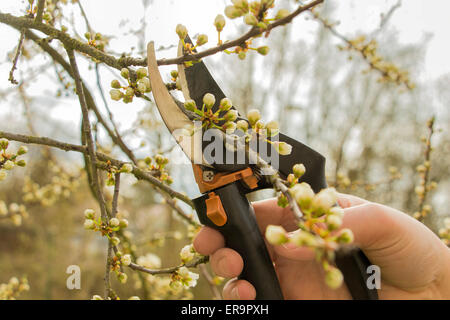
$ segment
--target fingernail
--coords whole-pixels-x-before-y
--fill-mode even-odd
[[[238,288],[236,287],[234,287],[231,292],[231,297],[234,299],[238,300],[240,299],[239,292]]]

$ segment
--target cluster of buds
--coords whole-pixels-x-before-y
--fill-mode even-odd
[[[52,205],[61,198],[68,199],[72,193],[80,186],[80,174],[73,174],[65,171],[59,166],[50,161],[51,170],[56,175],[52,177],[50,182],[42,186],[35,182],[33,182],[31,178],[25,176],[23,190],[23,200],[27,203],[37,203],[43,206],[48,207]]]
[[[91,32],[86,32],[84,35],[84,36],[88,42],[89,45],[92,46],[101,51],[104,51],[105,47],[108,43],[108,39],[104,37],[101,33],[96,33],[93,35],[92,36]]]
[[[111,85],[110,95],[112,100],[118,101],[123,100],[124,103],[132,103],[134,96],[139,97],[145,97],[145,93],[151,92],[151,87],[150,80],[148,77],[148,73],[146,68],[143,67],[136,70],[136,80],[133,80],[130,74],[130,70],[127,68],[123,68],[121,71],[121,76],[128,81],[128,85],[123,87],[118,79],[112,80]]]
[[[26,161],[22,159],[18,159],[19,156],[26,154],[28,150],[26,146],[22,146],[18,149],[16,153],[6,153],[9,146],[9,140],[2,138],[0,141],[0,181],[4,180],[8,176],[8,171],[12,170],[15,166],[22,167],[26,167]]]
[[[132,258],[130,254],[123,254],[119,251],[117,251],[115,255],[112,257],[110,265],[110,270],[114,272],[115,273],[117,278],[120,283],[124,284],[127,282],[128,278],[127,274],[123,272],[122,266],[129,266],[132,262]]]
[[[196,48],[202,46],[208,42],[208,36],[205,34],[199,34],[196,41],[195,45],[193,45],[189,43],[185,43],[185,38],[187,37],[188,33],[187,29],[184,25],[180,24],[179,23],[176,27],[176,32],[183,45],[186,52],[189,53],[193,53]]]
[[[139,160],[138,163],[139,168],[151,172],[152,175],[157,178],[162,182],[169,184],[169,185],[173,183],[173,180],[169,173],[167,169],[167,164],[169,163],[169,159],[161,154],[158,154],[153,157],[154,158],[148,157],[142,160]]]
[[[445,244],[450,247],[450,217],[448,217],[444,219],[444,227],[440,229],[439,230],[438,232],[439,236],[444,243]]]
[[[189,111],[193,112],[198,120],[202,122],[202,128],[207,129],[213,128],[232,133],[236,130],[236,121],[238,116],[238,112],[232,108],[232,101],[227,98],[223,98],[220,102],[219,106],[215,112],[212,109],[216,102],[215,96],[210,93],[206,93],[203,98],[203,104],[201,108],[197,106],[195,100],[188,100],[184,103],[184,107]]]
[[[415,192],[418,198],[419,206],[418,211],[413,214],[413,217],[421,221],[427,216],[428,216],[432,209],[430,205],[426,204],[426,199],[429,192],[433,190],[437,187],[437,183],[430,180],[431,162],[431,155],[433,148],[431,144],[431,140],[434,133],[435,132],[434,125],[435,118],[433,117],[427,121],[428,137],[422,137],[421,139],[425,146],[425,150],[424,153],[425,157],[424,162],[416,167],[416,170],[420,177],[419,183],[415,188]]]
[[[286,207],[289,203],[287,196],[291,197],[302,213],[303,217],[298,223],[299,229],[289,234],[282,226],[269,225],[266,230],[266,237],[270,244],[281,245],[287,243],[292,243],[300,247],[307,247],[314,250],[316,259],[325,271],[325,281],[330,288],[338,288],[342,283],[343,277],[340,271],[332,265],[334,261],[335,253],[339,246],[349,244],[353,242],[353,234],[351,230],[347,229],[341,229],[344,212],[342,208],[336,206],[337,200],[337,194],[334,188],[327,188],[322,190],[316,194],[308,184],[304,182],[298,183],[299,178],[305,173],[305,168],[302,164],[298,164],[293,167],[293,173],[288,176],[285,183],[288,187],[288,194],[280,194],[278,200],[279,206]]]
[[[183,267],[178,268],[173,274],[172,273],[170,286],[173,288],[177,288],[182,286],[185,288],[195,287],[197,285],[197,281],[199,277],[199,275],[190,271],[189,270],[188,268],[183,266]]]
[[[16,277],[12,277],[9,281],[8,283],[0,284],[0,300],[15,300],[20,294],[24,292],[29,291],[30,288],[27,280],[24,276],[20,280]]]
[[[124,229],[128,227],[128,220],[124,218],[120,218],[119,213],[117,216],[110,219],[109,222],[104,222],[101,217],[96,218],[96,215],[94,209],[86,209],[84,213],[85,220],[84,223],[84,228],[88,230],[98,231],[103,235],[101,236],[106,236],[112,244],[112,245],[116,246],[120,243],[120,239],[116,236],[115,237],[113,233]]]
[[[125,163],[120,166],[120,168],[113,166],[108,160],[106,169],[107,173],[107,177],[106,184],[108,186],[114,186],[115,184],[115,174],[120,173],[132,173],[133,171],[133,165],[130,163]]]
[[[20,205],[16,203],[11,203],[8,207],[5,202],[0,200],[0,219],[4,220],[5,219],[9,220],[16,226],[20,226],[22,223],[23,219],[29,218],[28,217],[28,213],[25,206],[21,204],[22,205]]]

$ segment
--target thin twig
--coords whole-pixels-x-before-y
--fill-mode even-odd
[[[37,6],[37,11],[36,16],[34,22],[40,24],[42,21],[42,19],[45,6],[45,0],[39,0]]]
[[[13,84],[18,84],[18,82],[14,77],[14,72],[17,67],[18,60],[20,56],[22,49],[23,43],[25,36],[25,31],[26,29],[25,28],[21,30],[19,41],[17,46],[14,58],[12,67],[10,71],[8,80]]]
[[[199,258],[185,264],[182,264],[178,266],[166,268],[158,269],[150,269],[134,263],[132,263],[128,266],[132,269],[135,270],[154,275],[163,274],[170,274],[175,272],[182,267],[192,268],[196,267],[201,264],[207,263],[209,261],[209,257],[207,256],[203,256]]]

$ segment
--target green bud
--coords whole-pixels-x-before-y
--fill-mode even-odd
[[[172,78],[176,79],[178,76],[178,71],[176,70],[172,70],[170,73],[172,77]]]
[[[273,120],[273,121],[268,122],[265,127],[269,136],[275,136],[279,131],[279,126],[277,121]]]
[[[86,219],[94,219],[95,217],[95,211],[92,209],[87,209],[84,211],[84,215]]]
[[[118,278],[119,281],[123,284],[125,284],[127,282],[127,278],[128,278],[126,274],[124,273],[119,273]]]
[[[147,165],[149,165],[153,162],[152,161],[151,157],[146,157],[144,160]]]
[[[258,53],[260,53],[262,55],[267,55],[269,51],[269,47],[267,46],[263,46],[258,48],[257,49]]]
[[[9,160],[7,160],[3,165],[3,169],[7,170],[11,170],[13,169],[15,165],[13,161]]]
[[[246,52],[242,51],[240,53],[239,51],[238,57],[240,60],[244,60],[246,57]]]
[[[126,219],[120,219],[120,223],[119,224],[120,228],[127,228],[129,224],[128,220]]]
[[[335,230],[341,227],[342,223],[342,219],[340,216],[336,215],[328,215],[326,218],[326,222],[330,231]]]
[[[251,13],[247,13],[244,18],[244,22],[248,25],[254,26],[258,24],[258,20],[255,16],[255,15]]]
[[[269,243],[275,245],[280,245],[286,243],[288,239],[286,235],[287,233],[285,229],[283,227],[279,226],[272,225],[268,225],[266,229],[265,236]]]
[[[219,14],[220,15],[217,15],[214,22],[214,26],[215,26],[217,31],[220,32],[222,31],[226,23],[225,19],[223,15]]]
[[[340,243],[346,243],[344,244],[352,243],[354,239],[354,237],[353,232],[349,229],[342,229],[339,234],[337,238],[337,241]]]
[[[28,148],[26,146],[22,146],[18,149],[17,154],[18,155],[22,155],[27,153],[28,152]]]
[[[84,35],[84,36],[87,40],[91,40],[91,33],[90,32],[86,32]]]
[[[137,74],[137,78],[140,79],[147,76],[148,72],[147,74],[147,68],[142,67],[142,68],[137,69],[136,74]]]
[[[232,106],[232,101],[228,98],[223,98],[220,102],[219,110],[222,111],[228,111]]]
[[[158,165],[162,165],[164,162],[164,157],[162,155],[158,154],[155,157],[155,161]]]
[[[122,68],[121,71],[121,76],[126,79],[130,78],[129,77],[129,69],[127,68]]]
[[[232,121],[230,121],[226,122],[223,126],[223,128],[227,131],[235,132],[234,131],[236,130],[236,123]]]
[[[115,218],[111,218],[109,222],[109,223],[111,227],[115,227],[119,226],[120,223],[119,219]]]
[[[184,104],[184,108],[185,106],[186,110],[192,111],[192,112],[197,108],[196,105],[195,101],[191,99],[187,100]]]
[[[325,280],[326,284],[332,289],[336,289],[340,287],[342,285],[343,281],[343,276],[340,270],[334,267],[330,267],[330,269],[326,271]]]
[[[286,17],[290,14],[289,10],[285,9],[280,9],[277,13],[275,17],[276,20],[282,19]]]
[[[203,98],[203,102],[208,109],[211,109],[214,105],[216,100],[215,99],[214,95],[210,93],[206,93]]]
[[[110,240],[113,245],[116,246],[120,243],[120,239],[117,237],[115,236],[110,239]]]
[[[237,110],[229,110],[225,115],[225,117],[224,115],[225,120],[230,121],[235,121],[237,118],[238,114]]]
[[[133,168],[132,164],[128,163],[124,163],[126,164],[123,164],[120,170],[120,172],[127,173],[131,173],[133,170]]]
[[[120,89],[121,87],[121,85],[119,81],[115,79],[116,80],[112,80],[111,83],[111,87],[115,89]]]
[[[0,148],[4,150],[6,150],[8,148],[9,142],[7,139],[3,138],[1,139],[0,140]]]
[[[95,228],[95,222],[91,219],[87,219],[84,221],[84,225],[83,225],[86,230],[91,230]]]
[[[202,46],[202,45],[207,43],[208,41],[208,36],[205,34],[200,34],[197,39],[197,44],[198,46]]]
[[[238,129],[244,132],[247,132],[248,128],[248,122],[244,120],[241,120],[237,121],[236,125],[237,129]]]
[[[301,164],[295,164],[293,167],[293,172],[296,178],[300,178],[305,173],[306,169],[304,165],[300,163]]]
[[[95,40],[101,40],[102,39],[102,35],[100,33],[96,33],[95,36]]]
[[[259,110],[255,109],[248,110],[247,117],[249,121],[252,126],[259,120],[260,120],[261,116]]]
[[[264,22],[260,21],[262,22],[258,22],[258,23],[259,24],[255,25],[261,29],[266,30],[267,28],[267,26]]]
[[[127,89],[125,91],[125,96],[129,97],[133,97],[135,93],[134,89],[131,87],[127,87]]]
[[[230,19],[234,19],[243,15],[244,13],[245,12],[235,7],[230,5],[226,7],[224,12],[226,16]]]
[[[17,167],[18,166],[21,167],[25,167],[26,165],[26,161],[22,159],[16,162]]]
[[[122,91],[115,89],[111,89],[110,91],[110,95],[112,100],[118,101],[123,98],[123,94]]]
[[[176,27],[176,32],[181,40],[184,40],[186,37],[188,33],[187,29],[184,25],[180,24],[179,23]]]

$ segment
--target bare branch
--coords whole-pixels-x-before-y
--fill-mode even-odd
[[[43,14],[45,6],[45,0],[39,0],[37,6],[37,11],[36,16],[34,21],[37,23],[41,23],[42,21]]]
[[[14,72],[17,66],[17,63],[21,53],[24,39],[25,37],[25,29],[22,29],[19,40],[16,50],[14,58],[12,67],[10,71],[8,80],[13,84],[18,84],[17,80],[15,80],[14,76]]]

